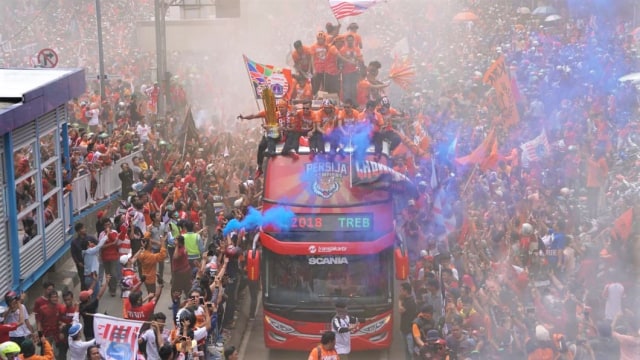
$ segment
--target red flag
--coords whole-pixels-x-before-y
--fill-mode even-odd
[[[457,158],[455,159],[456,163],[462,166],[471,165],[482,165],[487,166],[484,163],[490,158],[495,146],[497,151],[497,142],[495,132],[492,128],[487,136],[479,146],[468,155],[463,157]]]
[[[633,208],[630,208],[619,216],[614,222],[613,227],[611,231],[611,235],[620,240],[627,241],[631,234],[633,222]]]

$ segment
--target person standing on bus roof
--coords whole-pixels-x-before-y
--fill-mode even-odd
[[[341,360],[348,360],[348,355],[351,350],[351,332],[357,330],[358,319],[354,316],[348,315],[346,302],[340,300],[335,303],[336,314],[331,321],[331,328],[336,334],[335,348]]]

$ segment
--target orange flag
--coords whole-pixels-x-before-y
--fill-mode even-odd
[[[490,159],[495,149],[496,164],[497,162],[497,141],[494,129],[492,128],[487,136],[479,146],[468,155],[455,159],[456,163],[461,166],[474,165],[480,165],[484,168],[491,164]]]
[[[496,167],[499,159],[498,150],[498,142],[495,136],[494,136],[488,156],[482,161],[481,165],[481,169],[484,170],[493,169],[494,171]]]
[[[519,114],[516,105],[516,96],[513,91],[513,84],[510,77],[510,70],[506,67],[504,54],[502,55],[492,63],[483,76],[483,82],[492,86],[495,90],[496,99],[495,97],[496,104],[500,112],[500,120],[507,127],[515,125],[519,122]]]
[[[611,235],[617,239],[627,241],[631,234],[633,222],[633,208],[630,208],[619,216],[613,223],[613,227],[611,231]]]

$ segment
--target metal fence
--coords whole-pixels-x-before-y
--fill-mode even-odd
[[[120,159],[110,166],[101,168],[94,174],[85,174],[80,176],[73,180],[72,185],[73,210],[75,214],[93,206],[97,202],[105,199],[121,189],[121,183],[118,175],[121,170],[121,164],[125,162],[132,166],[132,158],[135,156],[141,156],[141,150]],[[91,186],[92,181],[96,182],[95,191],[92,195]]]

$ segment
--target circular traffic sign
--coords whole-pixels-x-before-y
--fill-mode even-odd
[[[46,48],[39,51],[37,56],[38,66],[46,68],[55,68],[58,63],[58,56],[54,49]]]

